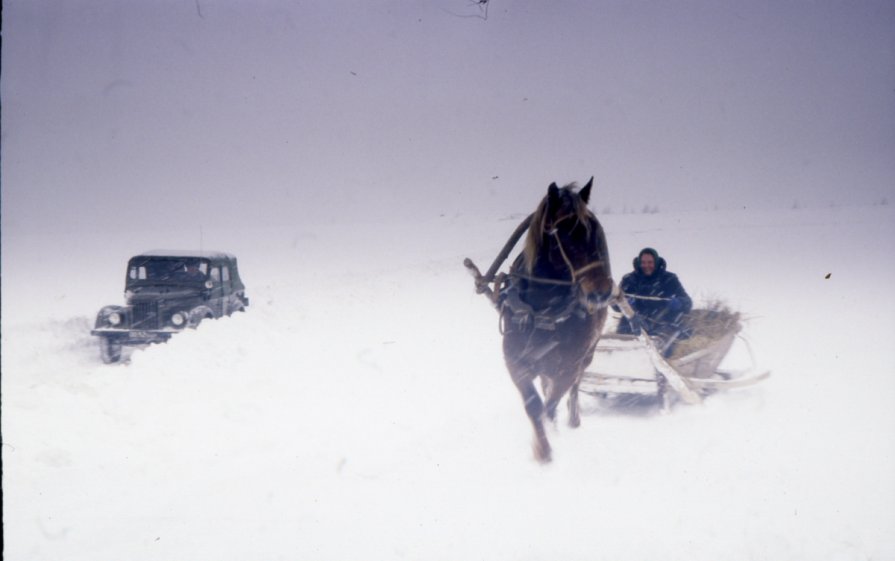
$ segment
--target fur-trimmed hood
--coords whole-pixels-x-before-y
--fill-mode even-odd
[[[659,256],[658,252],[654,249],[650,247],[646,247],[641,250],[633,260],[633,267],[635,272],[640,276],[650,278],[660,274],[666,271],[667,265],[665,259]],[[641,256],[645,253],[650,254],[654,259],[656,265],[654,273],[648,277],[643,272],[640,266],[640,262]]]

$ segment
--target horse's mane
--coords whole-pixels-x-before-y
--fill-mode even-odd
[[[543,198],[532,216],[523,252],[524,265],[527,274],[531,275],[541,247],[547,219],[547,206],[549,195]],[[575,208],[573,210],[578,222],[584,225],[590,235],[592,216],[587,206],[577,194],[577,183],[573,182],[564,186],[560,190],[560,199],[568,192]]]

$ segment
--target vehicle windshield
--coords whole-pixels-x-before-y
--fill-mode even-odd
[[[149,257],[147,258],[135,258],[129,263],[127,280],[128,284],[136,283],[143,284],[173,283],[178,284],[185,283],[189,284],[202,283],[208,278],[209,264],[207,260],[199,258],[179,258],[173,257],[169,258]]]

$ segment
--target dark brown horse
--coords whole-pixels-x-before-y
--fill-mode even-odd
[[[578,386],[583,372],[590,362],[607,316],[607,306],[614,290],[607,247],[602,226],[587,207],[593,183],[592,179],[577,193],[573,184],[560,188],[554,183],[532,216],[524,250],[511,267],[508,281],[500,296],[501,320],[505,361],[510,374],[523,399],[526,412],[534,428],[534,455],[541,462],[551,461],[551,449],[544,429],[544,417],[555,422],[557,405],[565,394],[569,393],[569,426],[579,426]],[[539,376],[543,398],[534,384]]]

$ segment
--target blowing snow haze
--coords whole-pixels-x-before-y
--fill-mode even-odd
[[[4,555],[13,560],[181,559],[450,560],[586,559],[696,561],[895,559],[895,418],[892,355],[895,309],[895,2],[877,2],[419,1],[153,0],[8,0],[3,3],[2,102],[2,427]],[[531,428],[505,367],[497,316],[460,264],[468,256],[485,269],[521,218],[533,210],[551,182],[585,181],[595,176],[592,204],[606,231],[615,279],[621,279],[642,246],[656,247],[699,304],[721,299],[742,312],[767,381],[662,415],[625,411],[594,397],[575,432],[560,418],[552,467],[531,461]],[[122,303],[127,258],[151,248],[194,250],[198,247],[233,252],[250,301],[249,311],[203,324],[106,366],[91,330],[100,307]]]
[[[356,220],[375,223],[401,215],[450,215],[482,209],[527,212],[549,182],[585,181],[595,174],[600,210],[687,209],[875,204],[895,199],[895,6],[891,2],[750,4],[705,2],[564,2],[491,0],[487,12],[465,0],[414,2],[183,2],[19,1],[4,2],[2,185],[4,243],[31,232],[72,232],[81,229],[152,229],[176,226]]]

